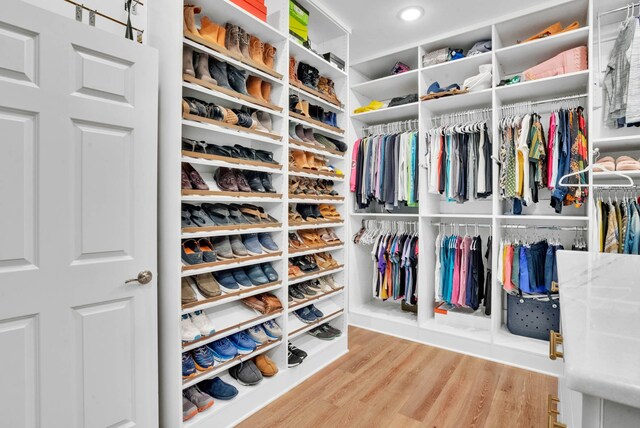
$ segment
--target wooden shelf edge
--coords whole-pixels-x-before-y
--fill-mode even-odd
[[[283,80],[283,75],[251,59],[248,59],[241,55],[236,54],[228,50],[224,47],[210,42],[203,38],[195,35],[189,32],[185,29],[183,32],[184,37],[192,41],[242,63],[252,67],[273,77],[279,80]]]
[[[301,141],[297,141],[292,139],[289,139],[289,143],[298,146],[311,148],[319,151],[323,151],[328,153],[331,154],[343,157],[345,156],[345,153],[325,148],[326,147],[319,147],[312,144]],[[292,149],[296,149],[298,148],[293,147]]]
[[[295,195],[289,194],[289,198],[292,199],[308,199],[317,200],[338,201],[344,201],[345,198],[342,196],[338,196],[314,195]]]
[[[322,93],[306,86],[299,82],[290,82],[290,86],[296,89],[303,91],[320,98],[331,104],[336,106],[342,109],[344,106],[338,99],[337,101]]]
[[[264,107],[278,112],[282,112],[283,108],[266,101],[261,100],[257,98],[239,93],[233,90],[222,87],[205,81],[183,73],[183,81],[195,84],[211,90],[219,92],[226,95]]]
[[[189,271],[209,268],[221,266],[230,265],[237,263],[242,263],[250,261],[256,261],[267,258],[274,257],[281,257],[283,253],[280,250],[279,252],[269,253],[251,256],[241,257],[228,260],[222,260],[214,262],[208,263],[203,263],[192,265],[182,266],[182,271]]]
[[[282,141],[282,136],[275,134],[267,133],[248,128],[246,128],[207,118],[183,112],[183,119],[190,120],[205,123],[233,130],[235,131],[248,133],[270,138],[276,141]]]
[[[333,267],[329,269],[322,269],[306,274],[298,276],[288,277],[289,280],[295,280],[303,278],[308,277],[326,272],[335,271],[333,270],[339,269],[345,267],[343,266],[345,265],[341,264],[339,266]]]
[[[328,315],[327,315],[320,319],[307,324],[305,324],[305,326],[295,330],[289,333],[289,336],[292,336],[306,329],[311,326],[316,325],[322,324],[326,321],[325,320],[336,315],[344,312],[344,308],[337,311]]]
[[[224,196],[246,198],[263,198],[267,200],[272,199],[282,199],[282,194],[266,193],[244,192],[218,191],[204,190],[190,189],[182,189],[182,196]]]
[[[290,111],[289,116],[293,117],[301,121],[318,126],[333,132],[344,134],[346,130],[339,128],[335,127],[324,123],[309,117]]]
[[[262,167],[269,168],[278,171],[282,169],[282,164],[272,164],[264,162],[241,159],[232,158],[221,156],[182,150],[182,155],[188,157],[199,159],[207,160],[220,161],[236,164],[241,166],[246,165]]]
[[[211,232],[223,231],[244,230],[258,229],[269,228],[281,228],[283,223],[260,223],[258,224],[250,224],[234,225],[226,226],[204,227],[200,227],[182,228],[182,233],[188,233]]]
[[[321,294],[301,301],[296,301],[294,305],[289,305],[290,312],[294,310],[299,307],[302,307],[308,303],[318,300],[327,296],[332,296],[330,295],[336,294],[344,290],[344,287],[342,287],[338,289],[333,289],[332,291],[324,293]]]
[[[302,168],[297,167],[293,166],[289,166],[289,171],[311,174],[316,175],[320,175],[329,177],[334,178],[340,178],[340,179],[344,178],[344,175],[339,175],[335,173],[331,172],[322,171]]]
[[[310,250],[321,252],[325,251],[329,251],[336,248],[344,245],[344,242],[340,241],[340,242],[335,244],[322,246],[308,246],[308,248],[302,249],[290,249],[289,252],[290,255],[294,255],[298,253],[302,253],[308,251],[312,251]]]
[[[226,293],[222,292],[220,296],[215,297],[197,301],[192,303],[182,304],[182,310],[184,310],[200,306],[206,304],[222,301],[240,296],[244,294],[253,293],[257,291],[272,287],[278,285],[282,284],[282,280],[280,280],[266,284],[246,289],[241,289],[235,292],[231,293]]]

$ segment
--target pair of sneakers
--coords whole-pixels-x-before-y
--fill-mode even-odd
[[[264,323],[251,327],[246,330],[246,334],[258,345],[261,345],[274,340],[280,339],[282,336],[282,332],[280,328],[277,323],[273,320],[269,320]]]
[[[295,367],[301,364],[308,355],[306,352],[296,347],[290,342],[288,342],[288,368]]]
[[[324,323],[319,326],[312,329],[306,333],[321,340],[332,340],[340,336],[343,333],[339,330],[333,327],[329,323]]]
[[[236,387],[224,381],[219,377],[204,380],[196,385],[186,389],[183,394],[183,421],[187,421],[196,415],[197,413],[202,412],[213,406],[214,399],[225,400],[230,400],[234,398],[238,395],[238,391]]]
[[[191,342],[212,334],[216,331],[214,325],[207,315],[207,314],[202,311],[196,311],[190,314],[182,315],[181,326],[182,342]]]
[[[312,304],[299,309],[294,311],[295,316],[304,323],[310,324],[324,317],[324,314]]]

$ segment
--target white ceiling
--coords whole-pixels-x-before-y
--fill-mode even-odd
[[[529,0],[421,0],[315,0],[316,3],[338,18],[342,23],[351,28],[351,49],[350,56],[352,62],[403,46],[413,44],[425,39],[495,19],[537,5]],[[398,16],[399,12],[409,6],[421,6],[425,12],[421,18],[409,23],[401,20]]]

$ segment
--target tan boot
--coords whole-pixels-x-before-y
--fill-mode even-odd
[[[251,59],[259,64],[264,65],[263,59],[264,53],[264,46],[261,40],[251,34],[250,41],[249,50]]]
[[[217,44],[223,47],[225,46],[226,34],[226,28],[223,26],[219,26],[217,38]]]
[[[261,91],[262,97],[266,102],[271,103],[271,99],[270,96],[272,87],[271,83],[268,82],[263,80],[261,84]]]
[[[274,61],[276,50],[276,48],[269,44],[264,44],[263,61],[266,67],[267,67],[273,70],[274,68]]]
[[[198,59],[196,69],[196,77],[201,80],[217,85],[218,82],[210,75],[209,68],[209,56],[203,52],[198,55]]]
[[[295,85],[300,83],[299,78],[298,80],[296,69],[297,69],[296,65],[296,61],[294,57],[290,57],[289,64],[289,77],[290,83]]]
[[[183,74],[189,75],[195,78],[195,72],[193,62],[193,49],[187,46],[184,46],[183,51]]]
[[[195,14],[201,13],[201,8],[196,6],[190,5],[185,5],[183,9],[184,22],[184,26],[187,31],[193,35],[200,36],[200,34],[197,28],[195,21]]]
[[[324,94],[325,95],[330,96],[330,89],[328,84],[328,80],[325,76],[321,76],[319,77],[318,86],[318,91]]]
[[[309,111],[309,102],[307,101],[302,100],[300,104],[301,105],[302,115],[306,117],[311,117]]]
[[[251,96],[260,100],[265,101],[262,95],[261,87],[262,79],[252,75],[250,75],[247,79],[246,85],[247,91]]]
[[[220,45],[218,41],[219,33],[222,28],[216,23],[210,20],[208,17],[204,16],[201,20],[200,34],[203,38],[212,43],[220,46],[224,46],[224,44]]]

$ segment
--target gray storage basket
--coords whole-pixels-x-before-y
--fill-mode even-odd
[[[514,334],[537,339],[549,341],[549,334],[550,330],[559,331],[560,325],[560,303],[558,297],[546,296],[524,296],[509,294],[507,296],[507,327],[510,332]]]

